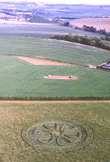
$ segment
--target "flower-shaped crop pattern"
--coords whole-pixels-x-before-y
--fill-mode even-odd
[[[40,126],[35,128],[33,131],[33,136],[36,141],[36,144],[38,141],[38,143],[43,145],[60,146],[66,146],[70,145],[77,144],[77,142],[79,142],[82,136],[82,132],[81,132],[80,128],[77,128],[79,127],[71,123],[63,122],[54,122],[52,123],[45,123],[41,125]]]

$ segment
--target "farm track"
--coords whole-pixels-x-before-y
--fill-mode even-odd
[[[95,100],[85,100],[71,101],[13,101],[5,100],[3,101],[4,100],[0,101],[0,104],[4,103],[8,103],[12,104],[10,103],[24,104],[35,104],[33,103],[37,104],[41,103],[39,104],[54,104],[58,103],[65,104],[72,103],[72,104],[87,103],[110,103],[110,100],[99,100],[101,101]]]

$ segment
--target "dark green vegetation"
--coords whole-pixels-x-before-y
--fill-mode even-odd
[[[20,96],[2,96],[1,98],[0,96],[0,100],[6,100],[10,101],[8,100],[14,101],[12,100],[19,101],[68,101],[79,100],[77,101],[82,100],[93,100],[91,101],[98,100],[102,100],[100,101],[106,100],[110,100],[110,97],[108,96],[105,97],[101,96],[85,96],[81,97],[75,96],[66,96],[62,97],[64,96],[60,97],[56,96],[52,97],[48,97],[44,96],[45,97],[40,96],[36,97],[37,96],[28,96],[24,97]]]
[[[51,38],[54,39],[63,40],[73,42],[84,44],[86,45],[98,47],[103,49],[110,50],[110,42],[107,41],[102,39],[102,36],[101,39],[94,37],[92,38],[87,36],[83,36],[68,34],[70,35],[56,35],[53,37]]]
[[[97,33],[96,32],[101,34],[104,35],[100,37],[102,38],[100,39],[110,41],[110,32],[106,32],[106,31],[107,30],[103,29],[98,30],[92,26],[91,27],[89,26],[83,25],[82,29],[86,31],[93,32]],[[96,20],[97,22],[97,19]]]
[[[77,161],[81,162],[83,161],[88,162],[93,162],[93,161],[97,162],[101,161],[104,162],[108,162],[110,159],[110,154],[109,125],[110,104],[108,103],[55,103],[43,103],[40,102],[36,103],[0,103],[0,123],[1,127],[0,132],[0,161],[17,162],[28,162],[33,161],[58,162],[65,162],[69,161],[70,162]],[[39,150],[37,149],[33,149],[32,147],[25,143],[21,136],[22,130],[25,126],[33,121],[37,121],[41,124],[44,120],[47,121],[52,120],[52,121],[57,119],[62,121],[66,121],[70,120],[71,122],[78,121],[82,124],[83,123],[89,127],[92,131],[90,132],[92,137],[93,141],[88,140],[88,144],[86,147],[81,147],[84,145],[78,145],[79,149],[72,153],[68,153],[69,149],[65,150],[65,151],[58,149],[59,152],[51,150],[43,147]],[[74,151],[74,146],[73,149]],[[88,139],[88,135],[87,138]]]
[[[39,38],[15,36],[2,36],[0,40],[0,54],[1,52],[0,61],[0,96],[4,96],[27,97],[27,96],[31,97],[35,96],[37,100],[39,96],[46,98],[47,97],[53,97],[54,100],[56,97],[61,97],[68,96],[73,98],[79,96],[77,97],[92,96],[100,96],[104,96],[102,97],[110,96],[109,91],[109,81],[110,73],[103,71],[95,69],[91,69],[88,67],[81,67],[83,66],[87,66],[90,64],[96,65],[106,61],[109,57],[110,53],[107,51],[96,48],[94,48],[87,46],[83,46],[79,44],[62,42],[62,41],[43,39]],[[33,57],[37,56],[41,56],[48,59],[71,63],[74,64],[78,64],[82,66],[35,66],[28,63],[15,57],[17,55]],[[49,75],[53,75],[64,76],[75,75],[79,78],[76,80],[69,81],[65,80],[52,80],[44,79],[43,77]]]

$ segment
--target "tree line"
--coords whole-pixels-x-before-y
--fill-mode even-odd
[[[110,50],[110,42],[105,40],[103,37],[98,38],[96,37],[81,36],[77,35],[68,34],[64,35],[56,35],[50,38],[54,39],[63,40],[67,41],[74,42],[87,45],[92,46],[98,47],[103,49]]]
[[[99,33],[103,35],[105,35],[105,36],[110,38],[110,32],[106,32],[106,30],[104,29],[97,30],[95,27],[91,26],[83,25],[82,29],[86,31],[92,32]]]

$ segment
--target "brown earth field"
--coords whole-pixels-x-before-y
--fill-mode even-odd
[[[80,19],[72,20],[71,23],[72,25],[77,26],[82,28],[84,26],[82,25],[92,26],[96,28],[97,30],[104,29],[108,32],[110,32],[110,18],[88,18],[84,19]]]
[[[53,65],[66,66],[74,66],[74,65],[66,63],[55,62],[53,61],[42,59],[32,58],[20,56],[17,56],[17,58],[21,59],[33,65]]]

